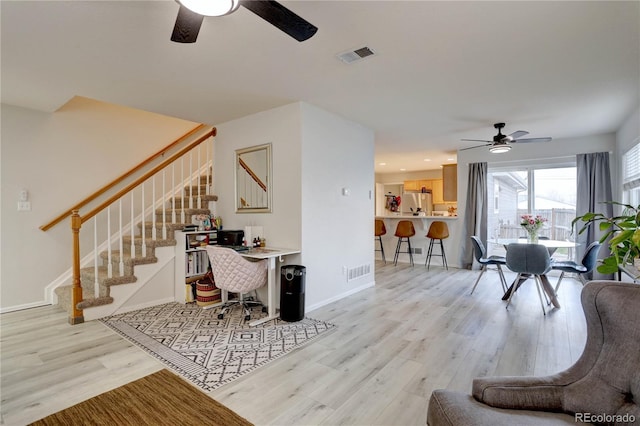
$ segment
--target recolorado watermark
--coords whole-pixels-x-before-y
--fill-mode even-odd
[[[590,413],[575,413],[575,422],[592,423],[633,423],[637,420],[634,415],[629,413],[625,414],[608,414]]]

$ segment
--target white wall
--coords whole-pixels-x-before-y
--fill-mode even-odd
[[[308,307],[316,307],[374,283],[374,241],[373,237],[374,221],[373,213],[374,197],[374,135],[371,130],[311,105],[302,103],[302,249],[302,261],[307,269],[307,286],[306,303]],[[370,264],[371,274],[348,282],[343,270]],[[349,192],[343,196],[343,189]]]
[[[514,146],[510,152],[503,154],[492,154],[486,149],[480,148],[472,150],[458,151],[458,211],[459,219],[455,224],[458,243],[452,245],[455,249],[447,259],[451,259],[451,264],[456,263],[461,266],[461,257],[465,242],[465,217],[468,174],[468,164],[478,162],[488,162],[489,166],[493,165],[528,164],[536,163],[541,164],[562,161],[567,158],[575,159],[575,155],[580,153],[603,152],[612,152],[615,159],[615,134],[610,134],[589,136],[579,138],[556,139],[547,143],[529,144]],[[617,173],[615,162],[612,158],[611,164],[613,177]]]
[[[72,252],[69,220],[64,221],[47,232],[40,231],[39,227],[188,131],[195,123],[83,98],[76,98],[54,113],[45,113],[2,104],[1,144],[2,149],[1,168],[1,277],[0,304],[2,311],[39,305],[45,302],[44,288],[71,267]],[[29,191],[32,210],[27,212],[17,212],[18,193],[23,188]]]
[[[248,225],[260,225],[264,227],[264,236],[268,245],[278,247],[300,248],[301,241],[301,116],[299,103],[284,106],[216,125],[217,135],[214,147],[214,193],[219,197],[213,214],[222,216],[224,229],[242,229]],[[234,180],[235,150],[267,143],[272,143],[273,176],[272,177],[273,189],[272,193],[273,199],[272,213],[235,213],[235,187]]]
[[[373,191],[373,133],[368,129],[307,104],[295,103],[217,125],[218,135],[216,139],[214,162],[214,191],[219,197],[215,213],[223,217],[223,227],[227,229],[242,229],[247,225],[262,225],[268,246],[299,248],[302,254],[286,257],[285,264],[300,264],[307,267],[306,284],[306,307],[310,309],[344,296],[360,286],[373,284],[373,275],[347,284],[342,271],[343,264],[350,267],[373,262],[372,216],[373,200],[369,198],[369,190]],[[234,176],[235,150],[265,143],[272,143],[273,169],[273,207],[271,213],[235,213],[234,198]],[[341,196],[341,187],[350,187],[352,196]]]

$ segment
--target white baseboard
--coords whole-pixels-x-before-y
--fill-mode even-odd
[[[306,311],[309,312],[329,304],[364,290],[371,287],[375,287],[375,280],[374,280],[357,287],[350,289],[343,293],[341,293],[330,298],[315,304],[305,307]]]
[[[0,308],[0,314],[1,314],[18,311],[28,309],[46,306],[50,306],[52,304],[46,301],[37,301],[39,302],[34,302],[26,304],[13,306],[2,308]]]

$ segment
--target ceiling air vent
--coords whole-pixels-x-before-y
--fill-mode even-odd
[[[370,48],[365,46],[361,48],[341,53],[338,56],[339,59],[345,63],[350,64],[356,61],[375,55],[375,52],[370,49]]]

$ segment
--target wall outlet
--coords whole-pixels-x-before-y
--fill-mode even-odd
[[[17,210],[20,211],[31,211],[31,203],[28,201],[19,201]]]

